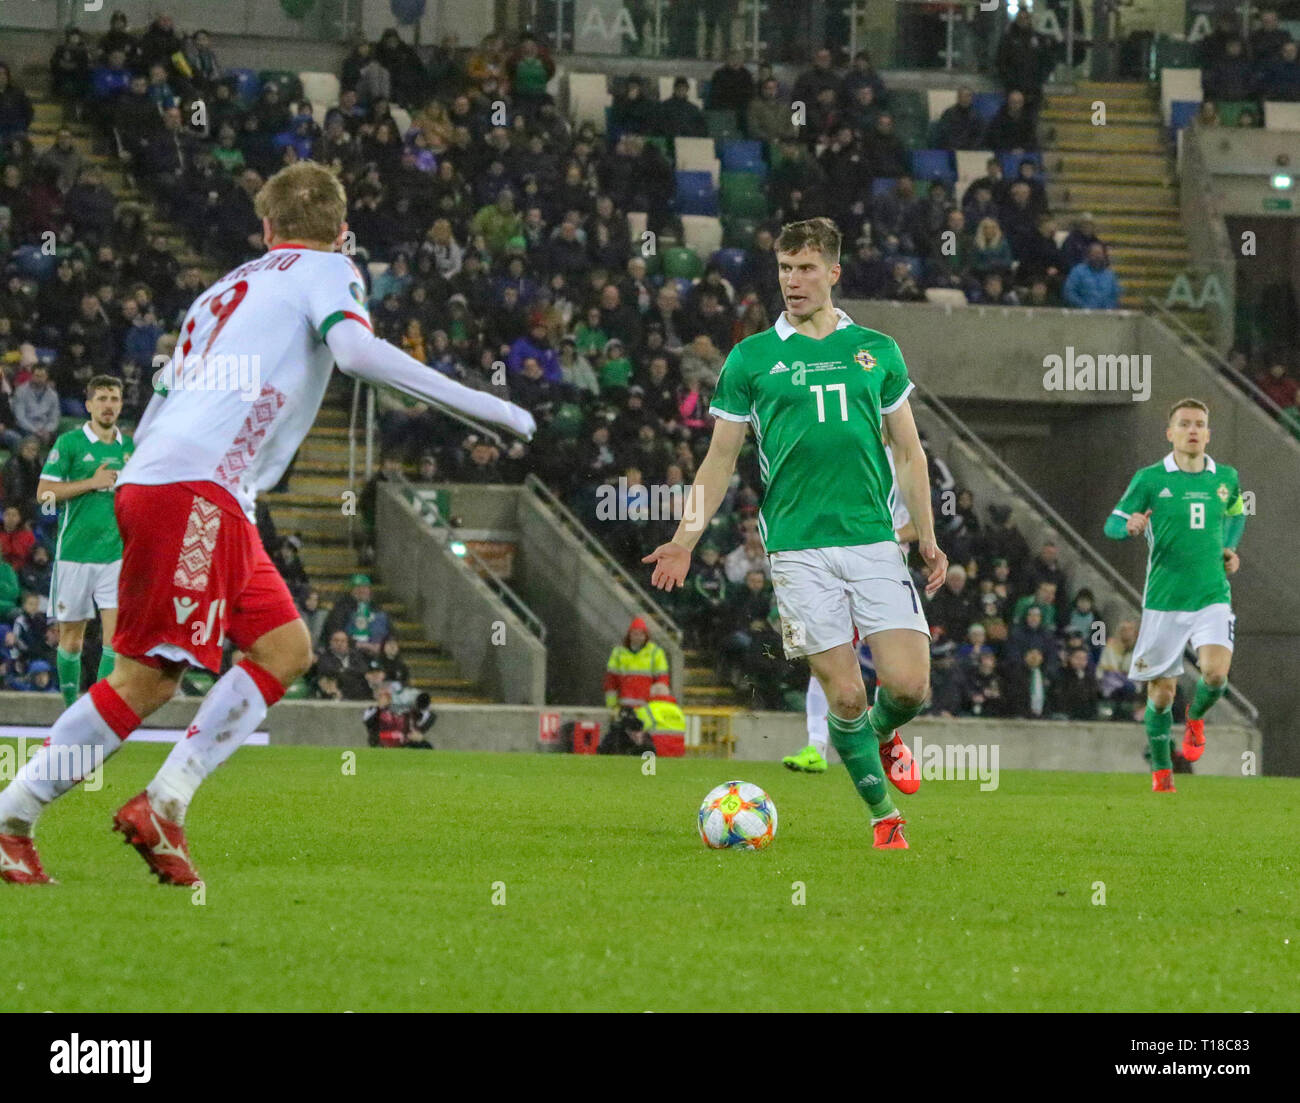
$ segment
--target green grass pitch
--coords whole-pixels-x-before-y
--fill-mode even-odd
[[[912,851],[874,852],[864,809],[838,766],[824,776],[793,775],[776,764],[660,759],[653,777],[633,758],[359,750],[353,776],[344,773],[341,750],[246,747],[204,785],[189,815],[190,849],[207,882],[201,905],[188,890],[159,886],[109,826],[112,811],[146,784],[168,748],[131,744],[106,766],[103,790],[71,794],[46,813],[37,835],[55,887],[0,886],[0,924],[5,950],[0,1009],[21,1011],[559,1009],[718,1011],[723,1009],[1291,1011],[1300,981],[1300,861],[1295,844],[1300,781],[1178,776],[1173,798],[1148,793],[1149,776],[1003,771],[997,792],[980,793],[978,783],[930,782],[902,804]],[[767,852],[709,852],[697,837],[696,808],[709,788],[735,776],[764,786],[779,807],[779,834]]]

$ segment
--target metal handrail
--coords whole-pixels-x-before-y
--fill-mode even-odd
[[[1136,589],[1078,533],[1031,487],[982,440],[940,399],[917,384],[915,392],[917,398],[937,416],[951,432],[970,448],[1041,515],[1049,524],[1072,543],[1080,557],[1112,585],[1118,593],[1140,610],[1143,600]],[[1259,710],[1230,681],[1227,694],[1254,724],[1258,724]],[[1193,655],[1188,648],[1186,654]]]
[[[624,588],[632,592],[636,599],[649,610],[653,611],[652,615],[663,624],[669,636],[684,647],[684,632],[668,613],[638,584],[581,522],[540,479],[530,473],[523,484],[525,489],[531,491],[545,503],[571,531],[587,551],[594,555],[608,571],[614,574]]]
[[[1196,346],[1196,350],[1218,370],[1227,376],[1259,404],[1275,422],[1280,422],[1283,411],[1256,383],[1229,363],[1219,352],[1156,298],[1148,297],[1146,301],[1151,312],[1157,315],[1159,321],[1175,331],[1181,339]]]
[[[547,633],[546,626],[541,620],[513,590],[473,549],[465,545],[464,556],[457,556],[468,560],[489,587],[522,621],[539,642],[545,644]],[[444,529],[450,539],[454,531],[448,520],[436,509],[430,510],[420,498],[416,489],[400,471],[392,481],[396,483],[405,498],[414,507],[425,522],[437,529]]]

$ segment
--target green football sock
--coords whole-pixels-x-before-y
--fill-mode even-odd
[[[1194,699],[1188,710],[1188,717],[1193,720],[1202,718],[1209,710],[1226,692],[1227,684],[1226,680],[1218,687],[1210,686],[1202,676],[1197,682]]]
[[[873,822],[895,813],[896,809],[889,794],[878,742],[865,713],[850,722],[828,712],[828,725],[831,741],[846,766],[859,794],[869,807]]]
[[[888,742],[892,737],[894,731],[907,723],[922,711],[923,703],[915,706],[904,706],[895,701],[886,689],[882,687],[877,690],[874,703],[868,711],[869,722],[881,742]]]
[[[112,673],[115,665],[116,653],[108,646],[103,647],[100,661],[97,673],[97,680],[102,680]]]
[[[80,689],[82,665],[81,652],[68,652],[58,647],[56,655],[56,666],[60,690],[66,705],[70,706],[76,702]]]
[[[1149,701],[1146,706],[1144,722],[1151,754],[1151,765],[1153,771],[1172,769],[1170,730],[1172,725],[1172,706],[1162,710],[1156,709]]]

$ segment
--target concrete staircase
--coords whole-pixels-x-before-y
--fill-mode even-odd
[[[300,533],[305,543],[300,555],[313,586],[321,593],[322,605],[329,605],[349,592],[348,578],[358,570],[374,578],[373,597],[389,616],[411,674],[411,685],[430,693],[434,703],[493,703],[475,682],[460,676],[455,661],[437,642],[426,639],[423,625],[406,617],[405,610],[373,566],[364,565],[359,555],[363,543],[359,516],[354,519],[356,548],[349,545],[348,518],[343,512],[343,494],[348,488],[348,452],[349,434],[346,409],[327,398],[309,435],[301,448],[285,493],[271,493],[264,496],[280,534]],[[339,396],[343,389],[335,388],[332,393]]]
[[[1110,245],[1112,264],[1122,284],[1122,307],[1144,310],[1148,295],[1164,299],[1175,277],[1191,263],[1181,221],[1172,145],[1162,124],[1156,88],[1144,83],[1080,83],[1071,94],[1050,96],[1041,116],[1048,198],[1062,228],[1068,228],[1073,218],[1086,210],[1096,217],[1098,235]],[[1184,321],[1198,334],[1208,336],[1211,323],[1203,310],[1181,312]],[[1106,126],[1093,125],[1093,106],[1098,100],[1105,105]]]

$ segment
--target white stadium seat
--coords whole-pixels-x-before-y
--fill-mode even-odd
[[[993,155],[991,151],[972,151],[960,150],[955,152],[957,177],[955,196],[959,203],[967,188],[976,180],[984,176],[987,162]]]
[[[936,288],[926,288],[925,295],[927,302],[942,304],[954,307],[969,305],[965,295],[961,290],[953,288]]]
[[[604,133],[606,127],[605,110],[612,102],[612,97],[608,90],[608,83],[605,73],[587,73],[569,72],[568,79],[569,113],[575,130],[588,122],[592,123],[599,133]]]
[[[1167,68],[1161,70],[1161,98],[1162,120],[1167,126],[1171,120],[1171,106],[1174,101],[1188,101],[1201,102],[1203,98],[1200,69],[1179,69]]]
[[[683,228],[684,240],[683,244],[697,253],[705,263],[714,252],[721,248],[722,240],[722,228],[720,220],[713,216],[684,214],[680,216]]]
[[[412,122],[410,114],[403,108],[395,104],[390,104],[390,114],[397,125],[399,130],[399,136],[404,139],[411,126]]]
[[[1267,101],[1264,104],[1264,120],[1265,128],[1269,130],[1292,131],[1300,131],[1300,103]]]
[[[340,88],[339,78],[335,74],[327,72],[305,71],[298,73],[298,78],[302,86],[304,99],[312,101],[314,110],[318,102],[322,102],[331,108],[339,102]],[[316,116],[317,123],[323,123],[323,113]]]
[[[647,228],[648,220],[648,213],[641,211],[629,211],[626,215],[629,227],[630,241],[633,246],[639,248],[642,240],[642,235]]]
[[[714,187],[719,186],[720,176],[720,161],[716,158],[714,140],[710,138],[688,137],[677,137],[674,142],[676,169],[680,171],[705,171],[710,172]]]
[[[927,97],[930,122],[935,122],[947,108],[956,104],[957,100],[957,91],[953,89],[928,89]]]

